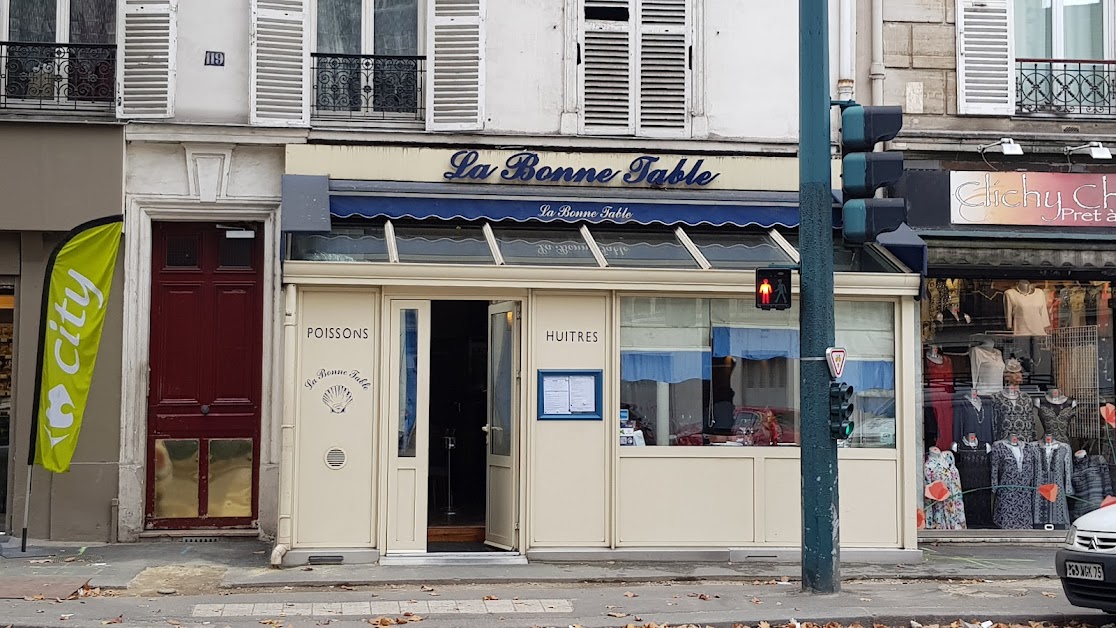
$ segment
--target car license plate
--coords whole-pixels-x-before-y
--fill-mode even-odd
[[[1072,562],[1068,561],[1065,563],[1066,575],[1067,578],[1071,578],[1100,581],[1104,581],[1104,573],[1103,566],[1099,564]]]

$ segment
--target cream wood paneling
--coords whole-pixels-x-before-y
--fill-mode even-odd
[[[755,498],[754,459],[738,457],[709,458],[705,457],[686,458],[622,458],[619,463],[618,502],[619,546],[732,546],[753,543]]]
[[[763,487],[764,501],[762,513],[764,536],[761,540],[775,546],[793,546],[800,543],[802,522],[801,507],[800,459],[796,455],[794,458],[766,459],[763,463]]]
[[[297,332],[299,357],[296,382],[289,383],[297,386],[295,512],[293,525],[295,546],[318,546],[365,547],[375,545],[376,455],[374,447],[376,423],[376,379],[374,374],[377,337],[375,293],[364,291],[333,291],[303,290]],[[346,461],[340,469],[331,469],[326,464],[326,452],[334,447],[344,450]]]
[[[529,393],[527,422],[531,449],[528,454],[530,467],[529,516],[532,547],[559,546],[605,546],[608,542],[608,456],[607,439],[612,433],[605,428],[617,419],[606,406],[604,420],[573,420],[569,421],[537,420],[537,374],[539,369],[599,369],[605,371],[603,399],[610,399],[606,335],[609,295],[577,295],[566,292],[535,294],[531,302],[531,312],[527,319],[532,367],[524,375]],[[547,331],[595,331],[595,342],[556,342],[547,338]]]

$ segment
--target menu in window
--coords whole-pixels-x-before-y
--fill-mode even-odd
[[[569,376],[545,376],[543,380],[543,413],[547,415],[567,415],[572,414]]]

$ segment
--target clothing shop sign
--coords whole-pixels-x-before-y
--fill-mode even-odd
[[[1041,173],[1033,172],[950,172],[951,223],[957,225],[998,225],[1088,227],[1116,226],[1116,176],[1100,174]]]

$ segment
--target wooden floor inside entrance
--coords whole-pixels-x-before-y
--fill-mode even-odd
[[[428,526],[428,542],[483,542],[485,538],[485,527],[482,523],[481,525],[471,525],[463,526],[459,525],[449,526]]]

